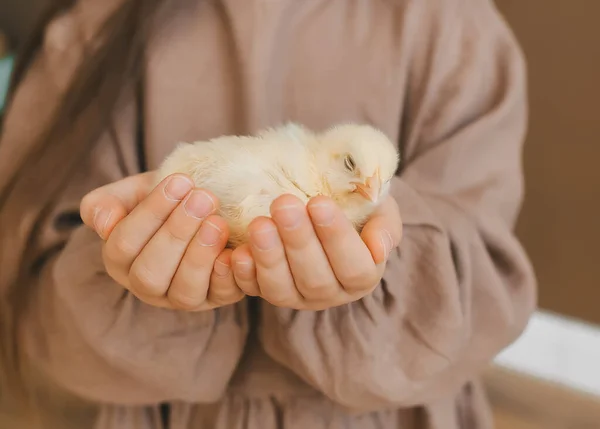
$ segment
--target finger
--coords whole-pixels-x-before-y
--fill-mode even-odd
[[[231,258],[231,264],[233,268],[234,276],[236,282],[239,288],[248,296],[260,296],[260,291],[256,276],[256,267],[250,249],[249,244],[242,244],[233,251]]]
[[[308,208],[314,227],[336,276],[346,291],[353,293],[374,288],[379,280],[378,271],[368,248],[350,222],[339,208],[331,199],[324,197],[317,197],[309,201]]]
[[[147,172],[141,174],[135,175],[101,187],[94,190],[85,195],[80,204],[80,214],[83,221],[87,226],[93,229],[103,238],[108,237],[114,226],[147,196],[150,191],[154,176],[154,172]]]
[[[166,293],[169,301],[177,308],[187,310],[194,310],[206,301],[211,277],[216,259],[223,250],[227,242],[228,232],[226,221],[219,217],[214,215],[206,218],[203,222],[198,232],[190,242],[180,260],[175,274]]]
[[[380,208],[375,212],[371,218],[365,225],[361,233],[361,237],[369,249],[376,264],[384,264],[387,260],[392,250],[398,246],[402,236],[402,222],[400,216],[398,207],[394,200],[390,198],[384,202]]]
[[[239,301],[244,297],[244,293],[236,284],[231,267],[231,261],[232,249],[226,249],[216,258],[210,280],[210,285],[208,290],[207,303],[213,308],[234,304]]]
[[[284,246],[285,252],[296,286],[301,294],[306,300],[313,301],[325,300],[329,302],[339,297],[344,291],[338,281],[331,267],[327,256],[315,232],[305,206],[297,197],[290,195],[284,195],[275,200],[271,207],[271,213]]]
[[[103,255],[107,268],[120,275],[128,274],[130,266],[138,255],[171,214],[172,212],[194,187],[190,179],[182,175],[175,175],[165,180],[133,209],[131,213],[118,223],[110,235],[104,247]]]
[[[285,251],[276,226],[271,219],[264,217],[258,217],[252,221],[248,228],[250,239],[251,251],[256,267],[256,275],[261,297],[274,305],[287,307],[294,306],[303,301],[303,298],[297,289],[285,255]]]
[[[190,243],[199,229],[204,230],[206,226],[200,227],[204,218],[205,218],[216,209],[212,197],[202,190],[195,190],[187,196],[184,200],[173,212],[145,246],[133,263],[129,272],[129,281],[131,290],[138,294],[153,297],[162,297],[166,294],[182,260]],[[208,283],[208,274],[205,282]]]

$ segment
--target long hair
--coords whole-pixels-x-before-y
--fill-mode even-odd
[[[0,180],[0,396],[26,393],[23,384],[24,376],[21,363],[23,359],[19,338],[20,321],[26,311],[35,283],[35,267],[39,256],[33,246],[41,224],[82,159],[88,155],[103,131],[111,124],[111,118],[125,85],[136,85],[141,81],[144,69],[145,49],[149,35],[150,23],[162,0],[124,0],[105,22],[96,37],[103,42],[89,54],[78,67],[48,126],[40,136],[26,148],[26,154],[5,180]],[[53,19],[74,6],[77,0],[52,0],[48,11],[42,16],[17,59],[9,92],[7,110],[10,114],[11,101],[41,46],[47,26]]]

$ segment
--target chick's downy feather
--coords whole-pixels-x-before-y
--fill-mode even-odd
[[[259,216],[270,216],[270,204],[282,194],[293,194],[306,204],[310,198],[320,195],[331,197],[342,209],[357,229],[361,227],[388,191],[389,181],[394,174],[398,164],[398,155],[394,146],[383,133],[369,126],[351,124],[336,126],[322,133],[315,133],[300,125],[291,123],[279,127],[265,130],[254,136],[224,136],[209,140],[192,143],[180,143],[170,155],[164,160],[157,173],[157,183],[173,173],[184,173],[191,177],[197,187],[209,190],[220,200],[219,214],[227,221],[230,229],[229,246],[234,247],[247,241],[247,227],[253,219]]]

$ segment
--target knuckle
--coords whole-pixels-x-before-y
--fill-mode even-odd
[[[262,297],[271,304],[277,307],[282,307],[287,308],[292,307],[296,304],[298,300],[294,294],[283,291],[271,291],[267,292],[262,292]]]
[[[123,259],[127,259],[134,258],[140,250],[134,245],[119,231],[114,231],[118,233],[112,235],[107,243],[107,255],[111,260],[116,261]]]
[[[361,270],[351,271],[345,274],[342,283],[345,288],[352,289],[369,289],[373,287],[377,282],[377,276],[375,270],[369,270],[363,269]]]
[[[218,306],[228,305],[238,301],[241,296],[241,292],[235,290],[235,289],[231,287],[224,289],[219,288],[215,290],[211,290],[209,294],[209,301]]]
[[[282,247],[281,251],[274,252],[267,255],[257,255],[256,264],[264,269],[269,270],[276,270],[281,268],[279,267],[288,267],[288,262],[285,252]]]
[[[233,282],[234,282],[236,287],[240,289],[244,294],[251,296],[261,296],[261,292],[258,284],[256,281],[256,279],[245,273],[243,278],[235,274]]]
[[[249,271],[241,270],[239,271],[235,271],[234,274],[234,278],[236,281],[245,285],[251,285],[254,289],[254,287],[258,288],[257,283],[256,285],[255,275],[253,271]]]
[[[188,250],[184,255],[180,265],[184,266],[186,270],[188,269],[196,273],[202,272],[203,273],[212,270],[217,255],[212,256],[210,255],[200,255],[196,253],[192,252]]]
[[[205,297],[201,296],[194,296],[177,291],[172,293],[170,291],[168,294],[168,299],[174,308],[186,311],[192,311],[200,307],[205,301]]]
[[[165,223],[168,218],[170,214],[170,212],[164,213],[154,210],[148,207],[146,208],[145,209],[145,216],[147,216],[150,223],[157,225],[161,225]]]
[[[260,290],[256,284],[251,283],[245,284],[243,283],[239,285],[240,290],[246,295],[255,297],[259,297],[262,295],[261,294]]]
[[[195,311],[201,307],[205,302],[207,297],[207,286],[206,282],[202,280],[202,276],[198,276],[197,273],[191,273],[186,270],[182,270],[180,267],[170,285],[167,292],[167,298],[174,308],[189,311]]]
[[[277,307],[285,309],[302,310],[310,310],[310,307],[305,300],[301,299],[293,298],[279,301],[270,301],[271,304]]]
[[[335,296],[337,293],[338,285],[325,282],[320,282],[316,281],[302,286],[301,289],[303,295],[307,295],[313,298],[326,299]]]
[[[175,225],[167,223],[164,228],[164,232],[168,238],[169,242],[183,244],[188,244],[192,237],[192,234],[182,230]]]
[[[280,296],[278,295],[273,297],[265,298],[271,305],[278,307],[284,308],[288,308],[293,307],[296,300],[285,296]]]
[[[208,294],[208,299],[214,303],[221,304],[226,303],[230,303],[238,300],[238,297],[243,294],[241,290],[237,287],[237,284],[232,280],[220,279],[216,281],[212,281],[209,287]]]
[[[146,267],[143,263],[134,263],[129,274],[129,281],[133,288],[139,293],[145,295],[156,297],[163,296],[168,289],[170,282],[160,278],[159,275]]]
[[[129,283],[127,273],[126,271],[120,269],[114,265],[106,261],[105,260],[104,266],[105,264],[105,270],[107,275],[113,280],[120,285],[125,288],[129,288]]]
[[[264,270],[273,270],[279,267],[283,263],[283,258],[279,256],[271,257],[261,257],[260,255],[256,259],[256,265]]]
[[[172,306],[165,297],[152,297],[146,296],[142,294],[137,294],[137,292],[130,291],[138,300],[150,306],[155,307],[167,309],[173,309]]]

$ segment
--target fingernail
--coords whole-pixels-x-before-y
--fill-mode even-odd
[[[329,226],[333,223],[334,217],[334,208],[332,203],[321,203],[309,205],[308,209],[312,219],[313,223],[318,226],[324,227]]]
[[[205,192],[200,190],[196,190],[189,195],[184,204],[184,210],[188,215],[197,219],[202,219],[206,217],[214,211],[215,207],[214,203],[211,197]]]
[[[270,228],[266,228],[262,230],[251,234],[252,242],[253,246],[259,250],[265,251],[272,249],[276,245],[277,241],[277,233],[275,229]]]
[[[226,264],[217,259],[218,260],[215,260],[214,268],[213,269],[216,275],[220,277],[225,277],[230,273],[230,269],[229,265]]]
[[[193,187],[193,183],[186,178],[179,176],[173,176],[166,184],[164,190],[165,196],[169,199],[175,201],[181,201]]]
[[[200,229],[198,236],[200,243],[204,246],[214,246],[218,241],[221,234],[221,231],[216,225],[209,221],[204,221]]]
[[[99,236],[104,239],[105,235],[104,233],[107,225],[112,215],[112,211],[102,210],[104,209],[97,208],[95,212],[94,217],[93,224],[94,222],[94,227]]]
[[[278,207],[275,211],[277,213],[276,220],[279,225],[286,229],[294,229],[298,226],[300,222],[301,214],[300,207],[296,205],[287,205]]]
[[[386,257],[389,256],[390,253],[392,249],[393,244],[393,240],[390,233],[388,231],[384,230],[381,233],[381,242],[384,249],[384,253]]]

